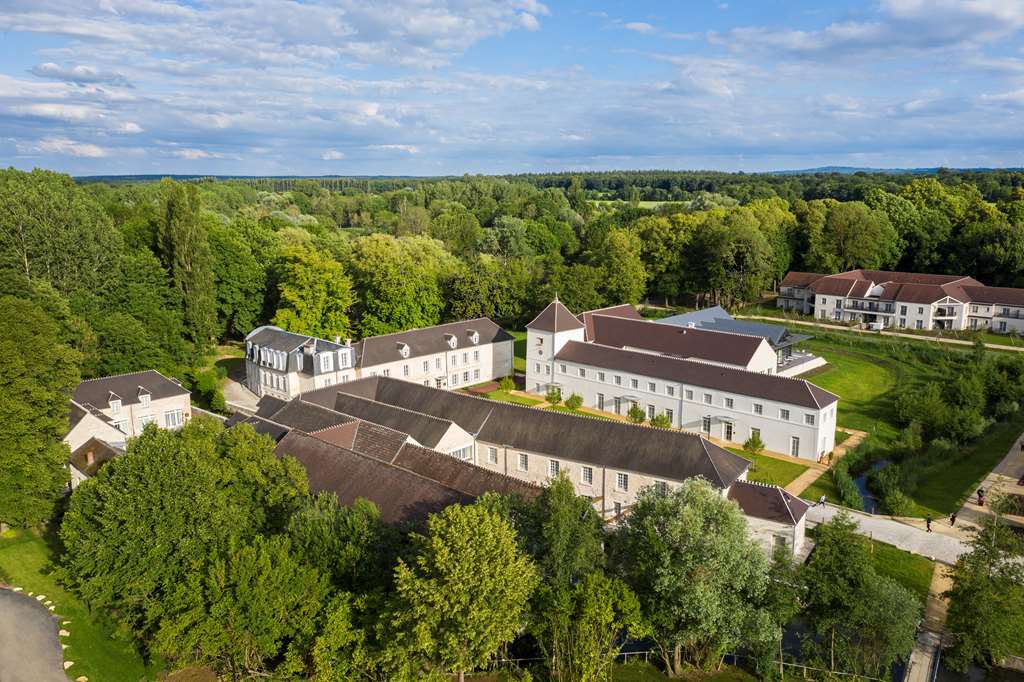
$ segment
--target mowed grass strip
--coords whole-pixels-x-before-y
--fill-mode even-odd
[[[755,455],[739,448],[725,448],[753,463],[748,475],[748,480],[783,487],[791,482],[810,468],[797,462],[791,462],[764,455]]]
[[[526,361],[527,331],[510,331],[509,333],[514,339],[514,357],[513,361],[514,365],[514,370],[525,374],[526,370]]]
[[[42,594],[56,605],[55,613],[61,617],[57,623],[68,619],[69,625],[59,625],[71,634],[60,640],[69,647],[64,651],[65,660],[73,661],[74,665],[66,671],[70,679],[85,676],[91,680],[119,682],[136,682],[141,679],[153,679],[163,668],[162,662],[146,662],[131,643],[115,638],[113,628],[108,624],[94,618],[82,601],[59,585],[52,574],[54,559],[53,551],[46,541],[35,532],[27,530],[10,531],[0,538],[0,572],[12,585],[37,595]]]
[[[484,394],[484,397],[493,400],[521,405],[530,407],[540,404],[541,401],[512,394],[502,390],[497,390]]]
[[[926,603],[929,593],[934,570],[934,562],[925,557],[908,552],[883,542],[871,541],[872,545],[871,549],[874,568],[880,574],[891,578],[914,593],[921,600],[922,606]]]

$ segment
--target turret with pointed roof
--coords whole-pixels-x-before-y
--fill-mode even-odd
[[[560,302],[557,297],[526,326],[528,330],[551,332],[559,332],[585,328],[583,324],[565,305]]]

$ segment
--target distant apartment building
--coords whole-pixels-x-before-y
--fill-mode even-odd
[[[246,337],[246,386],[256,394],[288,399],[302,393],[368,376],[383,376],[399,378],[439,388],[460,388],[511,375],[513,371],[513,337],[489,319],[480,318],[367,338],[355,343],[335,338],[334,342],[284,331],[274,326],[259,327]]]
[[[565,398],[574,393],[582,397],[584,406],[623,416],[634,406],[640,406],[648,420],[663,414],[671,426],[739,445],[756,434],[771,451],[816,461],[833,451],[838,397],[806,381],[776,375],[777,355],[763,337],[674,326],[585,313],[581,321],[556,299],[527,326],[526,389],[539,394],[556,387]]]
[[[999,333],[1024,333],[1024,289],[986,286],[971,277],[868,270],[861,269],[832,275],[816,273],[791,272],[783,279],[777,300],[777,307],[813,316],[822,320],[876,324],[886,328],[918,330],[988,330]]]

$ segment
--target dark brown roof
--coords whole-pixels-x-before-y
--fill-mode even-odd
[[[166,377],[156,370],[145,370],[137,372],[87,380],[80,383],[76,388],[73,395],[74,400],[84,406],[94,406],[105,410],[111,399],[120,399],[123,405],[138,404],[140,395],[148,392],[152,401],[174,396],[188,395],[188,391],[176,382]]]
[[[292,429],[298,429],[305,432],[310,433],[349,422],[354,421],[353,417],[340,414],[334,410],[312,403],[304,403],[300,397],[288,402],[272,414],[266,417],[272,421],[286,426]]]
[[[538,496],[542,489],[538,486],[459,460],[450,455],[410,444],[405,444],[393,460],[393,464],[423,475],[469,495],[478,496],[490,491],[500,491],[506,493],[516,493],[528,499]]]
[[[794,287],[806,287],[816,281],[826,276],[826,274],[805,272],[789,271],[780,283],[781,286]]]
[[[569,311],[561,302],[555,299],[527,325],[527,329],[551,332],[563,331],[584,328],[584,324]]]
[[[813,292],[818,295],[848,296],[857,280],[835,277],[826,277],[812,283],[810,287]]]
[[[124,453],[123,450],[95,437],[91,437],[71,454],[69,461],[74,467],[87,476],[93,477],[103,465],[115,457]],[[90,453],[92,453],[93,460],[92,465],[88,463]]]
[[[334,410],[341,413],[393,429],[409,435],[422,445],[432,449],[437,445],[453,425],[450,421],[354,395],[338,392],[335,397]]]
[[[837,401],[837,396],[804,380],[764,374],[705,363],[678,359],[637,351],[630,351],[601,345],[570,341],[556,354],[555,359],[611,370],[615,370],[674,381],[684,384],[720,390],[808,408],[819,409]]]
[[[422,329],[416,329],[385,335],[365,338],[356,345],[358,357],[357,366],[361,368],[450,351],[449,338],[454,336],[457,344],[456,350],[465,350],[488,344],[513,340],[512,336],[488,318],[479,318],[470,320],[455,322]],[[407,345],[409,349],[408,358],[403,358],[399,350],[402,344]],[[471,338],[472,331],[478,333],[478,344],[473,344]]]
[[[88,413],[88,410],[74,401],[69,401],[68,422],[68,432],[74,429]]]
[[[838,276],[855,273],[859,276],[876,283],[891,282],[906,284],[917,284],[940,285],[955,283],[970,285],[981,284],[972,278],[962,275],[955,275],[920,273],[912,273],[892,271],[872,270],[856,270],[849,273],[842,273]]]
[[[1013,306],[1024,306],[1024,289],[1004,287],[964,286],[963,288],[970,300],[977,303]]]
[[[390,462],[397,454],[408,440],[408,436],[401,432],[376,424],[360,420],[354,436],[352,448],[355,451],[382,461]]]
[[[578,316],[580,321],[584,323],[588,340],[592,338],[593,334],[591,319],[594,315],[601,315],[638,320],[644,319],[634,306],[630,304],[622,304],[584,312]]]
[[[779,487],[755,482],[737,481],[729,490],[729,499],[735,500],[746,515],[789,525],[796,525],[806,514],[809,504]]]
[[[593,333],[589,340],[606,346],[640,348],[675,357],[700,359],[745,367],[750,363],[760,346],[767,343],[761,337],[661,324],[652,321],[627,319],[593,314],[591,321]]]
[[[703,476],[718,487],[727,487],[750,466],[747,461],[693,434],[678,431],[636,426],[620,422],[528,408],[384,377],[373,377],[330,387],[332,391],[340,391],[373,398],[378,401],[450,420],[483,441],[593,464],[675,480]],[[323,389],[302,396],[307,400],[326,401],[334,399]]]
[[[276,423],[268,419],[254,415],[250,416],[237,412],[227,418],[224,423],[226,428],[231,428],[242,423],[249,424],[258,433],[270,436],[275,442],[279,442],[291,429],[284,425]]]
[[[299,431],[292,431],[278,444],[274,451],[280,456],[287,455],[295,457],[306,470],[311,492],[329,491],[336,494],[341,505],[351,505],[358,497],[367,499],[378,505],[383,521],[390,523],[418,522],[452,504],[468,504],[474,500],[473,496],[463,493],[417,473],[347,449],[339,447]]]
[[[911,284],[896,283],[886,285],[881,295],[880,300],[927,304],[933,303],[949,296],[956,298],[957,291],[949,291],[947,287],[928,284]]]

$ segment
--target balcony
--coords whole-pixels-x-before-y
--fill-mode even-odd
[[[954,318],[957,316],[957,312],[955,308],[937,308],[935,314],[932,316],[935,318]]]
[[[999,318],[1010,319],[1024,319],[1024,311],[1020,310],[1011,310],[1005,309],[995,313],[995,317]]]

